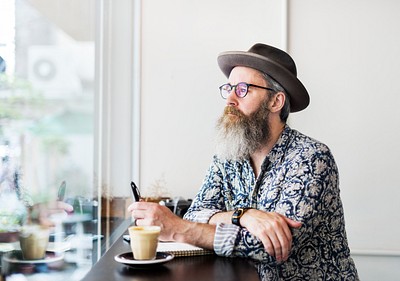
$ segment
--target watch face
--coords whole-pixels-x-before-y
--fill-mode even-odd
[[[243,213],[243,209],[242,208],[238,208],[240,209],[237,209],[235,213],[236,213],[236,216],[241,217]]]
[[[240,222],[239,221],[245,210],[244,208],[239,208],[235,210],[232,216],[232,223],[236,225],[240,226]]]

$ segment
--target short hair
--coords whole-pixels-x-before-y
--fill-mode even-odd
[[[274,96],[276,93],[280,92],[284,93],[285,97],[285,101],[284,105],[281,110],[280,114],[280,118],[285,124],[287,120],[290,112],[290,98],[283,87],[275,80],[270,76],[264,72],[260,72],[267,83],[267,86],[273,89],[274,90],[270,92],[270,97]]]

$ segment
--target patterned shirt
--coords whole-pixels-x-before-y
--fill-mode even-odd
[[[346,235],[343,209],[340,195],[337,166],[331,153],[327,146],[286,126],[279,139],[265,159],[262,165],[260,175],[256,178],[249,160],[235,161],[221,161],[216,155],[201,188],[185,216],[188,220],[205,223],[216,213],[242,207],[253,208],[269,212],[276,212],[303,224],[299,229],[292,229],[293,241],[291,253],[287,261],[279,264],[275,258],[267,253],[261,241],[244,228],[231,224],[218,223],[214,240],[214,251],[220,256],[252,258],[262,280],[358,280],[357,270],[351,257]]]

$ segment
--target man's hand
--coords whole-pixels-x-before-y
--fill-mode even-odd
[[[213,249],[213,244],[215,232],[215,226],[208,224],[197,223],[182,219],[182,218],[176,215],[167,207],[156,203],[140,201],[139,202],[135,202],[128,206],[128,210],[131,214],[132,218],[136,220],[136,225],[140,226],[149,225],[156,225],[161,227],[161,231],[159,239],[162,241],[172,241],[188,243],[194,245],[204,248]]]
[[[292,234],[290,228],[298,228],[302,225],[301,223],[290,219],[280,214],[273,212],[267,212],[254,209],[250,209],[241,217],[240,222],[241,226],[245,227],[248,231],[260,239],[268,253],[276,258],[278,262],[286,261],[290,253],[292,245]]]
[[[182,219],[174,214],[168,207],[156,203],[140,201],[131,204],[128,208],[128,210],[131,214],[132,218],[136,221],[136,225],[140,226],[149,225],[156,225],[161,227],[160,240],[165,241],[175,241],[174,237],[175,231],[181,227],[184,227],[184,223]]]
[[[54,221],[52,220],[52,216],[56,214],[65,214],[69,213],[73,211],[73,207],[69,204],[62,201],[53,201],[55,202],[43,203],[35,204],[32,208],[31,212],[35,216],[31,219],[37,219],[40,224],[46,226],[50,226],[48,227],[54,226]]]

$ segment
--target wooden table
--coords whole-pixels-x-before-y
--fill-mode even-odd
[[[237,258],[225,258],[214,255],[210,255],[189,257],[175,257],[173,260],[161,265],[156,265],[148,268],[140,269],[124,265],[119,263],[114,260],[114,256],[130,251],[129,243],[125,242],[121,236],[111,247],[105,254],[91,269],[82,281],[94,281],[105,280],[109,281],[113,280],[120,281],[179,281],[183,280],[198,281],[206,281],[210,280],[221,281],[258,281],[259,277],[256,270],[249,260]]]

